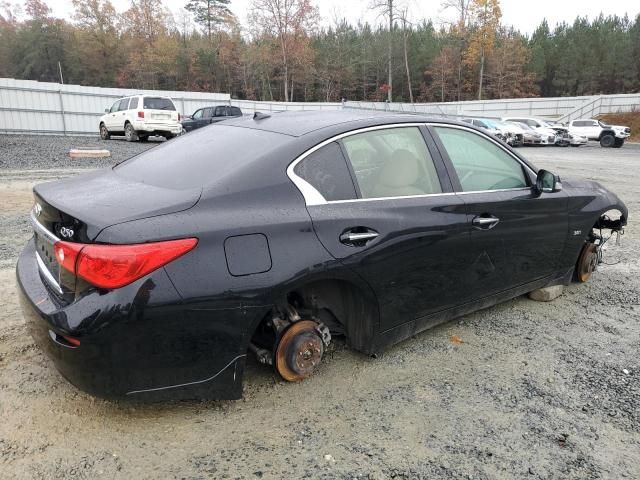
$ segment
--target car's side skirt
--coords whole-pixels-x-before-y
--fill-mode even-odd
[[[557,272],[538,280],[486,297],[463,304],[456,307],[413,320],[378,334],[374,339],[370,351],[365,353],[374,354],[382,352],[385,348],[412,337],[421,332],[461,316],[490,307],[540,288],[556,285],[567,285],[571,282],[574,272],[574,266],[568,270]]]

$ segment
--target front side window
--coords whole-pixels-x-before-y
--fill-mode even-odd
[[[241,116],[242,114],[240,108],[236,107],[229,107],[231,117],[232,116]]]
[[[357,181],[362,198],[377,198],[410,196],[441,193],[442,189],[433,161],[418,127],[399,127],[372,131],[348,136],[342,140]]]
[[[528,184],[521,164],[499,146],[482,136],[470,131],[446,127],[434,127],[445,148],[461,184],[463,192],[485,191],[515,188],[526,188]]]
[[[110,113],[113,113],[118,111],[118,107],[120,102],[120,100],[119,100],[115,102],[110,109]]]
[[[202,110],[199,110],[194,113],[192,118],[194,119],[198,119],[202,118],[204,109],[200,109]]]
[[[327,201],[344,200],[356,198],[356,193],[348,167],[339,145],[335,141],[321,148],[309,155],[294,168],[294,173],[314,187]]]

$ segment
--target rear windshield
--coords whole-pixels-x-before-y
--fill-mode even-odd
[[[261,130],[223,125],[213,125],[208,128],[200,129],[151,149],[116,166],[115,170],[118,174],[139,182],[172,189],[186,189],[206,186],[221,179],[276,149],[291,139],[289,136]]]
[[[176,111],[175,107],[173,103],[170,99],[166,98],[156,97],[144,97],[143,102],[143,108],[146,109],[167,110]]]

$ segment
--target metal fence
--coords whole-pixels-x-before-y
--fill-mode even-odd
[[[566,121],[609,113],[627,112],[636,110],[640,111],[640,93],[634,94],[604,95],[596,96],[492,100],[436,103],[397,103],[349,101],[344,103],[346,108],[413,113],[420,113],[430,115],[441,115],[459,117],[478,117],[495,118],[520,116],[549,118],[561,121]]]
[[[138,94],[161,95],[171,97],[182,114],[190,114],[199,108],[214,104],[227,103],[240,107],[245,113],[290,111],[356,109],[426,114],[439,116],[496,118],[514,116],[548,117],[564,122],[580,118],[592,117],[605,113],[640,111],[640,93],[578,97],[510,99],[437,103],[398,103],[347,101],[343,103],[322,103],[256,101],[231,99],[229,94],[218,93],[141,90],[89,87],[0,78],[0,133],[59,134],[97,134],[99,117],[120,97]]]
[[[214,103],[229,102],[230,94],[214,93],[121,89],[92,87],[0,78],[0,133],[59,134],[98,134],[98,120],[104,113],[105,108],[109,108],[118,98],[138,94],[146,94],[166,96],[170,97],[175,101],[177,109],[182,112],[192,112],[198,108]]]

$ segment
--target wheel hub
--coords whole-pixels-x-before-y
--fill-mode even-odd
[[[580,282],[586,282],[591,276],[596,269],[598,264],[598,246],[588,241],[583,248],[577,264],[577,277]]]
[[[317,331],[318,324],[310,320],[301,320],[290,325],[284,332],[280,338],[275,353],[275,365],[278,372],[286,381],[299,381],[309,377],[314,371],[320,363],[324,352],[324,347],[322,339]]]

